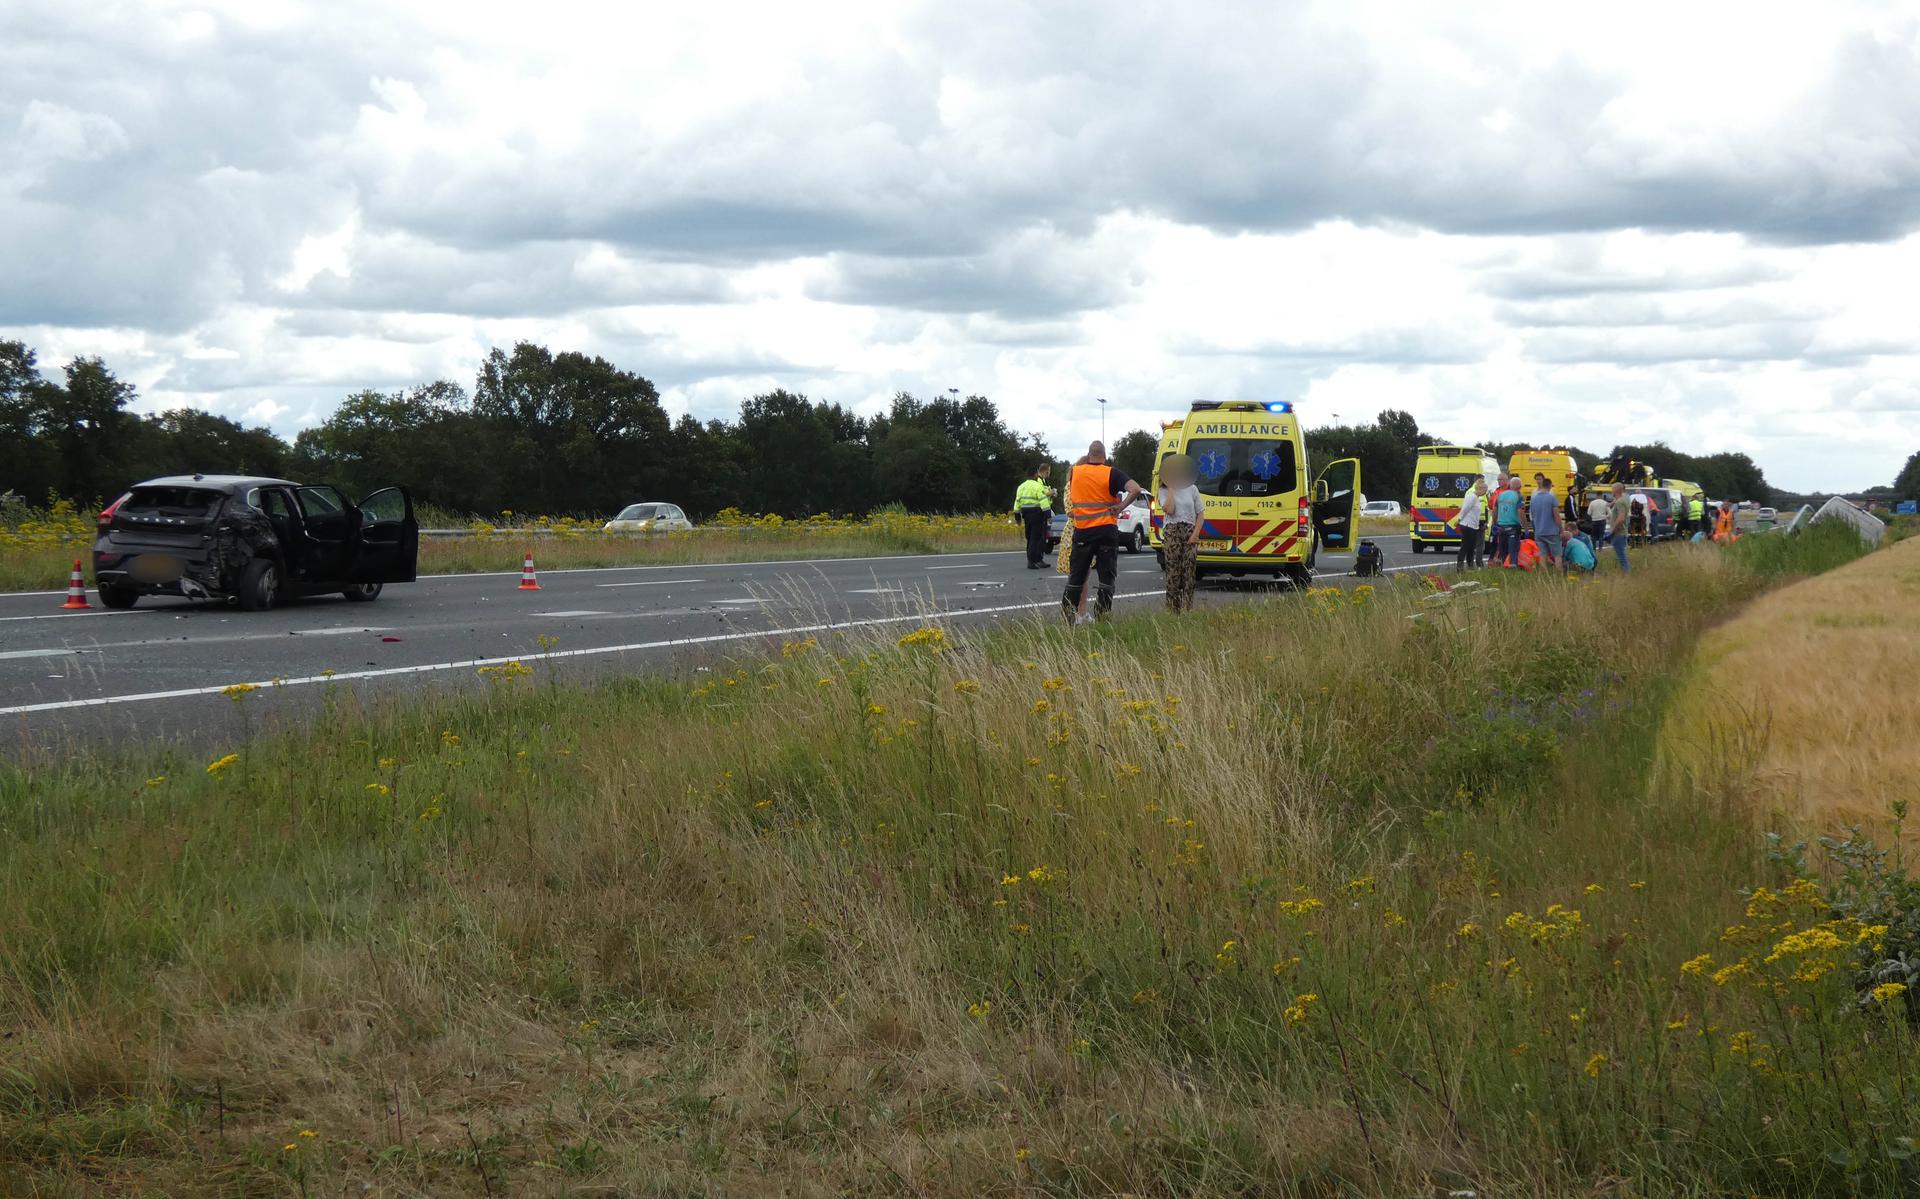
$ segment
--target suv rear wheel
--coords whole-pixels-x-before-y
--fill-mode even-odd
[[[273,607],[278,597],[280,583],[277,565],[270,560],[257,559],[247,565],[243,572],[237,594],[240,606],[246,611],[266,611]]]
[[[1129,532],[1128,538],[1123,546],[1129,554],[1136,554],[1140,552],[1142,545],[1142,536],[1139,529],[1135,528]]]
[[[140,594],[132,588],[116,586],[103,586],[98,589],[98,594],[103,606],[109,609],[131,609],[137,602]]]
[[[370,602],[378,597],[382,593],[383,585],[379,583],[363,583],[352,585],[344,589],[343,594],[346,600],[356,602]]]

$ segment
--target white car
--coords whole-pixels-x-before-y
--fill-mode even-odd
[[[1149,544],[1151,524],[1151,503],[1149,497],[1144,493],[1122,512],[1117,519],[1121,548],[1130,553],[1137,553]]]
[[[1396,518],[1402,515],[1401,505],[1395,501],[1369,501],[1362,505],[1361,516],[1366,517],[1375,517]]]
[[[660,502],[630,504],[602,527],[605,532],[667,532],[691,530],[694,526],[678,506]]]

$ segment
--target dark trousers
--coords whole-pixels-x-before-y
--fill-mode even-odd
[[[1027,565],[1034,567],[1044,565],[1047,534],[1049,530],[1051,511],[1037,506],[1030,506],[1020,510],[1025,533]]]
[[[1481,564],[1481,529],[1464,526],[1459,527],[1460,541],[1456,563],[1458,569],[1478,568]]]
[[[1098,580],[1094,596],[1095,615],[1105,615],[1112,607],[1117,568],[1119,541],[1117,525],[1107,524],[1088,529],[1076,529],[1073,534],[1068,582],[1063,595],[1063,608],[1070,616],[1078,610],[1090,569],[1096,574]]]

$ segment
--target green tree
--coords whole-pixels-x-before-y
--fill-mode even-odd
[[[570,351],[556,354],[537,344],[521,341],[510,354],[495,347],[483,361],[473,394],[472,410],[504,435],[503,456],[496,462],[514,510],[556,513],[608,513],[635,499],[650,497],[662,481],[670,425],[652,382],[601,359]]]
[[[1920,450],[1909,457],[1894,481],[1892,489],[1896,496],[1903,499],[1920,499]]]
[[[291,447],[264,427],[247,428],[228,418],[194,408],[182,408],[143,418],[145,444],[153,474],[201,472],[284,476],[290,467]]]
[[[57,453],[40,439],[37,418],[37,388],[42,385],[35,352],[20,341],[0,340],[0,492],[10,492],[35,502],[58,484]]]
[[[30,420],[56,459],[54,486],[61,495],[84,502],[100,498],[110,491],[116,494],[142,472],[130,451],[135,419],[125,410],[135,397],[134,386],[118,379],[99,357],[76,357],[64,369],[64,384],[36,380],[28,385]]]
[[[932,421],[895,421],[874,446],[873,461],[879,494],[916,511],[951,511],[974,506],[966,497],[975,489],[975,480],[969,477],[958,445],[945,430]]]
[[[1117,440],[1110,449],[1109,460],[1124,473],[1140,482],[1143,488],[1150,486],[1159,440],[1158,434],[1142,430],[1137,430],[1128,433]]]

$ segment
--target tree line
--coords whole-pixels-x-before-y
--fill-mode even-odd
[[[728,507],[800,517],[816,513],[861,514],[892,503],[923,512],[975,512],[1008,507],[1016,485],[1038,462],[1054,460],[1042,437],[1013,430],[986,396],[919,398],[902,391],[876,416],[780,390],[747,398],[732,421],[668,417],[650,380],[597,357],[524,343],[488,353],[470,390],[446,379],[395,392],[362,391],[348,396],[328,419],[287,442],[270,431],[190,408],[143,416],[128,410],[137,393],[97,358],[75,358],[56,378],[43,377],[33,351],[19,342],[0,342],[0,489],[31,500],[54,494],[84,503],[110,497],[134,481],[170,473],[239,473],[332,481],[357,495],[400,482],[424,502],[469,513],[608,514],[635,500],[669,500],[702,517]]]
[[[676,502],[698,518],[727,507],[799,517],[816,513],[861,514],[892,503],[925,513],[1004,510],[1019,480],[1044,460],[1065,471],[1040,434],[1016,432],[988,397],[896,395],[885,412],[869,416],[780,389],[744,399],[734,420],[670,418],[650,380],[595,356],[525,342],[488,352],[470,389],[447,379],[392,392],[362,391],[348,396],[326,421],[287,441],[268,430],[188,407],[149,415],[129,411],[137,392],[97,357],[76,357],[53,377],[43,374],[34,351],[19,341],[0,341],[0,488],[31,500],[53,494],[84,503],[116,494],[132,481],[172,473],[245,473],[337,482],[356,495],[401,482],[423,501],[457,512],[601,515],[640,499]],[[1410,413],[1389,408],[1369,424],[1324,426],[1305,434],[1311,462],[1358,457],[1369,497],[1406,501],[1418,447],[1451,440],[1423,429]],[[1771,503],[1775,491],[1746,454],[1691,455],[1657,443],[1616,445],[1604,455],[1569,446],[1584,471],[1621,453],[1652,465],[1661,475],[1697,481],[1713,497]],[[1158,431],[1125,433],[1112,446],[1115,464],[1144,482],[1151,475]],[[1919,454],[1894,484],[1903,498],[1920,489]],[[1503,462],[1522,444],[1481,442]]]

